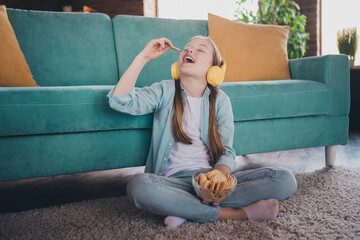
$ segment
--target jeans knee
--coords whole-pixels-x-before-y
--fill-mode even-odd
[[[128,198],[131,202],[135,204],[136,207],[140,207],[140,205],[143,199],[147,197],[147,193],[151,188],[150,183],[151,185],[151,180],[149,176],[149,174],[143,173],[132,176],[127,185],[127,194]]]
[[[277,175],[280,179],[279,178],[279,182],[283,183],[281,185],[283,195],[282,197],[284,200],[289,198],[293,195],[294,195],[297,189],[297,182],[295,177],[292,171],[286,168],[281,167],[277,167],[276,172],[277,170]]]

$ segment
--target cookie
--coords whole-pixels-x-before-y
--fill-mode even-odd
[[[210,189],[211,182],[212,181],[208,180],[203,184],[205,185],[200,185],[205,188]]]
[[[211,190],[216,190],[217,183],[212,181],[211,180],[210,189]]]
[[[210,180],[212,180],[213,177],[217,175],[222,175],[221,171],[215,169],[211,171],[206,174],[207,178]]]
[[[226,184],[227,183],[225,190],[226,189],[230,189],[234,187],[235,183],[233,177],[229,174],[227,178]]]
[[[197,176],[197,182],[200,186],[202,184],[200,183],[208,180],[208,179],[205,174],[201,173]]]
[[[211,180],[215,182],[226,182],[227,180],[227,179],[222,173],[220,174],[214,175]]]
[[[173,46],[169,46],[170,48],[176,51],[182,51],[178,48]]]
[[[225,190],[226,188],[226,186],[227,182],[225,181],[220,181],[222,182],[218,182],[217,187],[216,191],[217,190]]]

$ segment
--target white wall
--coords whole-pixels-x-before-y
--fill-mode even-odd
[[[207,19],[208,12],[230,19],[235,19],[234,16],[236,7],[235,0],[173,0],[158,0],[158,17],[162,18],[181,19]]]

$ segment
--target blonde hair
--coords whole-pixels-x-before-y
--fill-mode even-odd
[[[216,111],[215,107],[216,103],[216,98],[219,92],[219,88],[208,84],[208,86],[211,91],[209,98],[209,119],[208,142],[210,154],[210,164],[213,166],[224,153],[225,152],[225,148],[222,142],[220,132],[220,127],[216,118]],[[184,144],[192,144],[192,140],[185,132],[182,127],[182,118],[184,110],[184,99],[181,90],[180,81],[175,80],[175,92],[172,111],[173,113],[171,125],[172,129],[172,133],[175,141],[180,142]],[[187,44],[196,39],[204,39],[208,41],[211,45],[213,49],[213,66],[221,66],[222,59],[219,51],[216,45],[211,38],[203,36],[195,36],[189,40]]]

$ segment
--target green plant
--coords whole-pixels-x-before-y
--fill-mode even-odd
[[[289,34],[287,47],[288,53],[288,58],[300,58],[304,56],[308,47],[307,42],[310,38],[308,33],[305,32],[306,20],[306,16],[300,13],[300,9],[299,5],[295,2],[291,0],[258,0],[259,9],[256,13],[243,7],[248,0],[241,0],[236,2],[238,9],[236,10],[235,17],[239,20],[245,23],[263,24],[282,25],[289,25]],[[253,2],[257,0],[249,0]]]
[[[338,46],[339,53],[348,55],[349,56],[351,60],[355,60],[355,56],[358,48],[359,37],[357,34],[357,28],[355,27],[353,28],[345,29],[341,29],[343,30],[337,32],[337,48]]]

